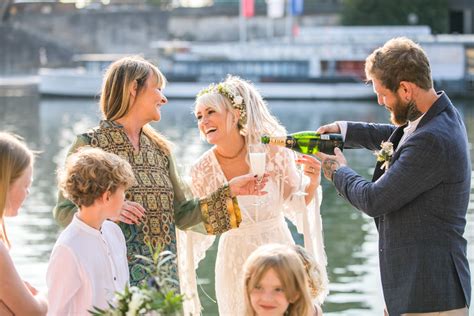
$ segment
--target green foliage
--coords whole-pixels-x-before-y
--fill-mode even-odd
[[[347,25],[410,25],[408,16],[415,13],[418,18],[417,25],[427,25],[431,27],[433,33],[444,33],[448,32],[449,15],[448,12],[448,0],[386,0],[382,1],[376,0],[343,0],[342,24]]]
[[[149,5],[156,6],[162,9],[168,9],[170,8],[172,4],[172,0],[147,0],[147,2]]]
[[[126,287],[122,293],[116,293],[114,303],[109,303],[108,309],[102,309],[95,307],[93,310],[89,311],[91,315],[96,316],[155,315],[177,315],[182,309],[184,296],[178,293],[178,282],[168,276],[173,275],[171,270],[173,265],[171,264],[177,257],[169,251],[165,251],[161,252],[159,247],[153,250],[150,245],[152,258],[137,255],[144,263],[144,267],[150,275],[149,279],[144,281],[138,286]]]

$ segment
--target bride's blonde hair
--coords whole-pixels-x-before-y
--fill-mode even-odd
[[[239,122],[238,126],[240,134],[245,137],[246,145],[260,143],[260,136],[264,135],[286,135],[286,130],[280,123],[276,117],[271,114],[267,106],[260,93],[252,83],[237,76],[229,75],[225,80],[216,85],[212,85],[200,92],[196,98],[195,107],[205,105],[219,112],[227,111],[231,114],[228,118],[227,126],[231,126],[230,122],[237,119]],[[238,110],[238,118],[235,110]]]
[[[18,136],[4,132],[0,132],[0,240],[3,241],[9,249],[10,245],[6,231],[3,218],[6,207],[7,196],[11,186],[17,179],[21,177],[23,173],[34,161],[34,154]]]

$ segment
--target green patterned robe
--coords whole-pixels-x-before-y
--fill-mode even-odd
[[[155,248],[160,245],[162,250],[168,250],[176,254],[176,228],[187,229],[200,224],[208,234],[218,234],[239,226],[241,219],[240,212],[235,198],[231,198],[229,188],[224,186],[205,199],[186,199],[184,187],[177,172],[172,156],[166,155],[164,151],[144,134],[140,134],[140,149],[136,151],[121,126],[115,122],[107,121],[101,121],[100,125],[84,134],[78,136],[69,153],[75,152],[79,147],[86,146],[98,147],[108,152],[115,153],[129,162],[132,167],[137,183],[126,191],[126,199],[141,204],[146,210],[144,224],[134,225],[119,223],[126,239],[130,276],[130,284],[135,285],[146,279],[147,274],[136,255],[151,257],[149,243]],[[54,216],[61,226],[68,225],[77,209],[76,205],[66,199],[59,193],[58,202],[54,210]],[[178,280],[176,264],[173,269],[175,279]]]

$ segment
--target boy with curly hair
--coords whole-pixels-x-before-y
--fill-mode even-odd
[[[133,184],[135,180],[131,166],[124,160],[118,156],[96,148],[84,148],[68,157],[64,169],[59,171],[58,178],[58,184],[64,195],[78,206],[79,210],[75,215],[71,223],[60,235],[53,249],[49,263],[47,274],[49,308],[48,315],[82,315],[86,314],[95,307],[106,308],[113,298],[115,292],[123,291],[129,280],[129,274],[127,261],[125,239],[121,230],[118,225],[111,221],[119,218],[123,201],[125,197],[125,190]]]

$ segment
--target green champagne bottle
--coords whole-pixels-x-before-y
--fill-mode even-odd
[[[341,134],[322,134],[311,131],[303,131],[280,137],[262,136],[260,141],[264,144],[282,146],[304,154],[316,154],[318,151],[326,154],[334,155],[334,149],[337,147],[343,150],[344,142]]]

